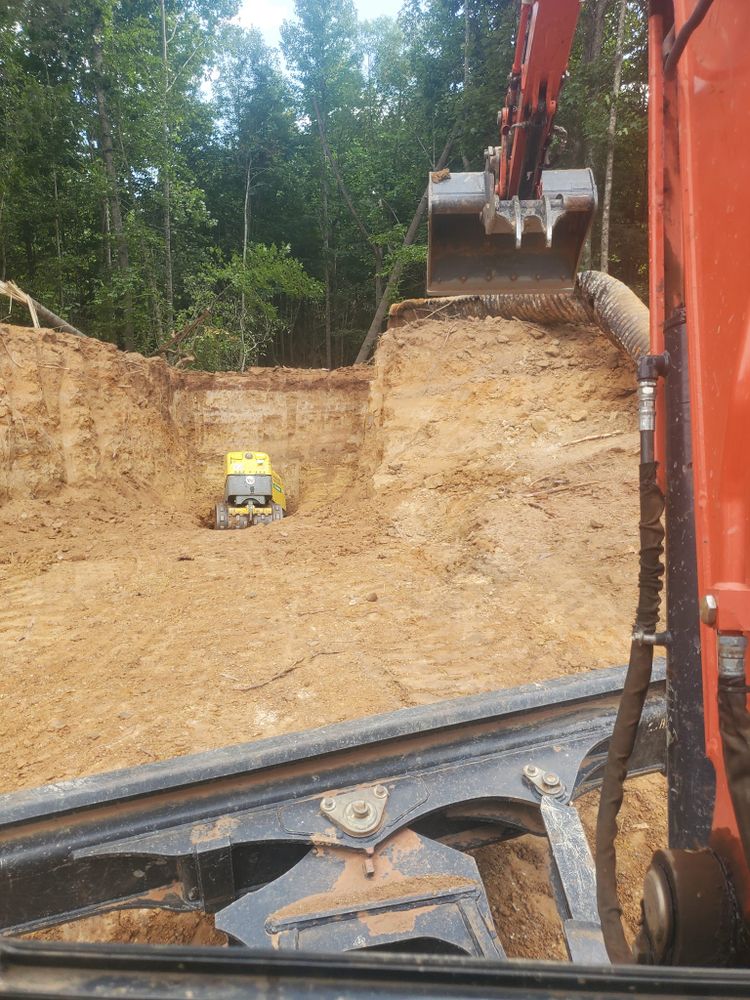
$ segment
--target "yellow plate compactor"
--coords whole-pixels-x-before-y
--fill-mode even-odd
[[[274,471],[268,455],[262,452],[229,452],[225,457],[225,477],[224,499],[216,504],[214,524],[215,529],[245,528],[257,524],[267,524],[281,519],[285,516],[287,501],[283,482],[279,474]]]

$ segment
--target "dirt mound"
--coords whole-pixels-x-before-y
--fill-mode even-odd
[[[384,335],[372,367],[331,373],[257,370],[241,375],[183,373],[93,341],[14,328],[0,328],[0,577],[6,601],[0,619],[5,681],[0,697],[0,766],[5,791],[61,779],[624,661],[636,585],[637,449],[634,378],[629,364],[594,331],[569,327],[550,332],[520,322],[424,320]],[[478,853],[510,954],[563,954],[552,914],[542,843],[528,838]],[[264,447],[294,483],[295,515],[273,528],[217,534],[204,528],[210,498],[221,489],[221,455],[232,447]],[[636,885],[664,826],[653,778],[630,793],[624,823],[643,840],[643,851],[626,853],[627,915],[636,920]],[[206,940],[206,925],[159,915],[159,919],[115,915],[62,929],[66,936]]]

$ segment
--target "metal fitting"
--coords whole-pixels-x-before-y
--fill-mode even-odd
[[[654,431],[655,427],[656,399],[656,391],[657,381],[654,379],[645,379],[638,382],[638,394],[639,428],[640,432],[647,431]]]
[[[700,618],[702,623],[708,626],[715,626],[718,614],[718,604],[716,598],[711,594],[707,594],[702,598],[700,606]]]
[[[632,640],[643,645],[662,646],[668,646],[672,640],[672,634],[668,631],[649,633],[645,632],[642,627],[635,627],[632,633]]]
[[[720,677],[729,678],[745,678],[745,657],[748,641],[745,636],[737,634],[720,634],[718,638],[718,671]]]
[[[542,796],[547,796],[557,799],[563,799],[566,794],[566,788],[559,775],[551,771],[545,771],[541,768],[533,764],[526,764],[522,772],[524,780]]]
[[[389,792],[385,785],[379,784],[371,787],[364,787],[323,797],[320,803],[320,810],[332,823],[351,836],[358,837],[368,836],[377,830],[382,825]]]

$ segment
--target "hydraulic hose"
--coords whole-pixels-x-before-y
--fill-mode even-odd
[[[664,76],[668,78],[674,73],[677,64],[690,38],[696,29],[702,22],[713,3],[713,0],[697,0],[695,7],[683,25],[673,44],[664,64]]]
[[[719,726],[728,785],[746,860],[750,866],[750,715],[747,708],[748,689],[745,676],[745,656],[748,640],[740,634],[720,634],[718,638],[718,663],[719,671],[718,692]]]
[[[543,324],[572,323],[597,325],[609,340],[636,362],[649,351],[649,312],[646,306],[631,289],[614,277],[597,271],[585,271],[578,274],[575,290],[570,293],[521,293],[408,300],[392,305],[389,316],[389,327],[393,328],[415,320],[434,316],[464,318],[494,316]]]
[[[612,963],[631,963],[633,958],[624,934],[621,909],[618,898],[615,842],[618,830],[617,819],[622,802],[624,785],[652,672],[653,644],[643,641],[644,637],[654,637],[659,617],[661,588],[664,569],[662,562],[664,530],[661,518],[664,510],[664,497],[656,481],[657,462],[642,460],[640,466],[640,543],[639,596],[627,673],[609,746],[597,817],[595,852],[597,879],[597,902],[605,943]],[[653,441],[642,442],[642,455]]]

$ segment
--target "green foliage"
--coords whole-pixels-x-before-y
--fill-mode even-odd
[[[378,293],[396,263],[403,266],[399,295],[423,294],[426,225],[406,250],[402,239],[425,188],[426,180],[449,136],[454,137],[450,169],[481,169],[484,147],[496,141],[496,113],[504,98],[518,15],[518,0],[404,0],[399,17],[358,21],[352,0],[296,0],[294,15],[282,31],[283,62],[257,31],[232,24],[239,0],[163,0],[168,53],[164,59],[160,0],[9,0],[0,13],[0,273],[94,336],[124,344],[127,332],[134,347],[150,353],[210,306],[212,315],[183,346],[203,368],[240,368],[256,362],[324,364],[328,325],[333,363],[351,362],[374,312]],[[646,289],[646,0],[628,0],[623,86],[618,102],[611,240],[612,271],[642,292]],[[583,7],[558,121],[569,133],[559,166],[592,166],[602,186],[616,22],[615,0],[589,0]],[[105,116],[110,120],[112,170],[105,161]],[[336,167],[324,155],[321,129]],[[114,223],[119,205],[123,231]]]
[[[292,257],[288,246],[249,244],[244,261],[236,254],[227,262],[205,267],[190,284],[195,309],[209,311],[209,321],[187,343],[199,367],[208,370],[244,370],[248,365],[257,363],[263,350],[283,331],[289,332],[288,305],[319,301],[323,293],[320,283],[309,276],[299,262]],[[187,313],[183,318],[186,324],[190,318]]]

